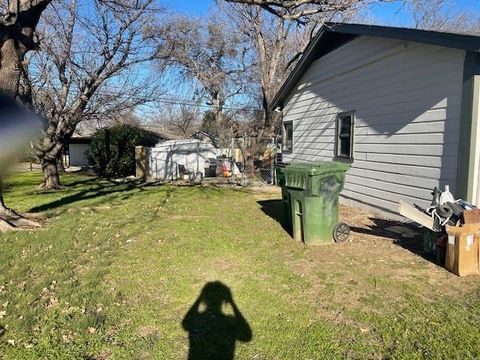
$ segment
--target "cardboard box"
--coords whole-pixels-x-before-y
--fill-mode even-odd
[[[448,238],[445,265],[446,269],[459,276],[476,275],[480,275],[480,249],[479,245],[480,239],[480,224],[477,223],[473,224],[467,224],[463,227],[447,227]]]
[[[463,212],[464,216],[465,224],[467,224],[480,223],[480,209],[476,209],[472,210],[467,210]]]

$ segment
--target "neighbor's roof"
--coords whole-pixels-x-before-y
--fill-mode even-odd
[[[150,132],[159,138],[166,140],[176,140],[185,139],[185,137],[181,135],[164,129],[160,127],[147,125],[143,125],[142,128],[145,130]]]
[[[166,140],[176,140],[185,139],[185,137],[179,134],[166,130],[159,126],[149,125],[142,125],[141,128],[151,133],[155,136],[161,139]],[[93,136],[98,129],[92,128],[85,128],[83,129],[77,129],[72,136],[72,142],[86,140],[91,140]]]
[[[196,139],[181,139],[179,140],[170,140],[156,144],[154,148],[162,148],[172,146],[178,146],[185,145],[198,144],[204,146],[210,147],[214,149],[213,144],[212,146],[209,142],[203,141]]]
[[[97,129],[95,128],[87,127],[83,127],[81,128],[77,128],[74,133],[73,132],[72,138],[90,138],[93,136]]]
[[[79,143],[81,144],[90,142],[95,132],[95,128],[79,128],[81,129],[76,129],[76,130],[68,141],[68,143],[72,144]]]
[[[274,98],[271,106],[272,110],[283,105],[283,102],[313,62],[349,41],[354,39],[359,36],[368,36],[386,38],[397,40],[422,43],[476,52],[480,52],[480,34],[468,33],[443,32],[382,26],[342,23],[326,23],[315,36],[307,47],[303,55],[279,91]]]
[[[209,138],[213,140],[216,140],[217,138],[215,136],[211,135],[204,131],[197,131],[193,133],[188,137],[193,138],[195,138],[197,136],[202,135]]]

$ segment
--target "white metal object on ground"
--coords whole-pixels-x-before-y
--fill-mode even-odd
[[[433,231],[434,231],[434,221],[432,217],[427,215],[428,214],[423,213],[414,207],[402,201],[399,201],[399,213],[403,216]]]
[[[449,185],[446,185],[445,187],[445,191],[441,193],[439,201],[440,203],[440,205],[444,205],[449,202],[453,203],[455,200],[453,196],[450,192],[449,189]]]

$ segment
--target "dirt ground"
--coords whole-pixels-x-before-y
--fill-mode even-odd
[[[368,294],[381,282],[398,282],[407,286],[414,283],[414,292],[423,296],[428,297],[457,295],[470,290],[478,283],[478,277],[469,277],[461,278],[449,272],[441,266],[436,264],[436,260],[423,252],[423,228],[390,219],[377,213],[372,213],[356,208],[340,205],[340,221],[347,223],[351,229],[350,239],[345,243],[341,244],[315,245],[304,245],[304,250],[301,259],[290,259],[291,264],[301,276],[309,277],[313,284],[317,283],[321,287],[325,287],[324,282],[318,282],[319,275],[326,277],[335,272],[335,284],[344,282],[346,286],[336,287],[345,291],[336,293],[333,300],[341,302],[349,301],[353,305],[360,299]],[[263,186],[248,189],[259,198],[281,198],[281,191],[279,187]],[[350,292],[351,288],[355,288],[355,295]],[[391,288],[392,295],[394,297],[395,289]]]

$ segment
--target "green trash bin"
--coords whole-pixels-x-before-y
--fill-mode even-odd
[[[294,240],[310,244],[320,244],[332,242],[334,230],[338,223],[339,201],[339,194],[343,190],[345,174],[349,168],[348,164],[330,161],[332,162],[299,163],[294,163],[287,166],[282,170],[284,178],[284,187],[287,193],[286,197],[288,202]]]

